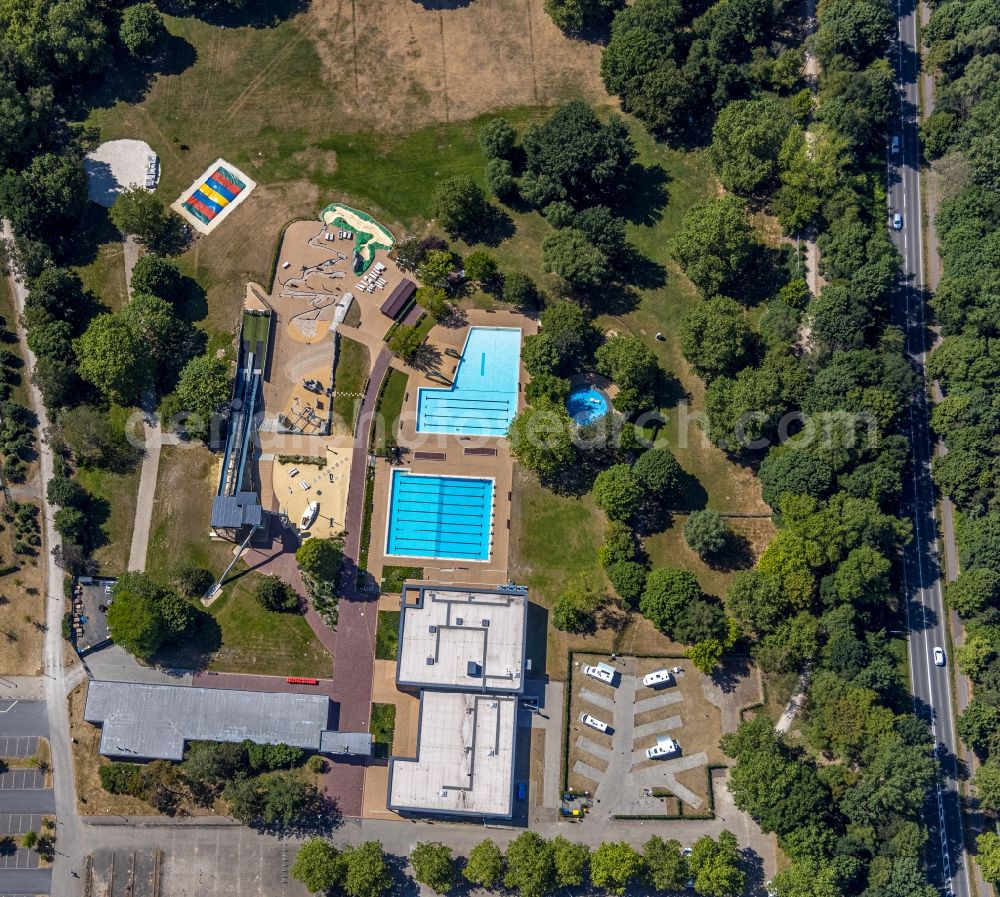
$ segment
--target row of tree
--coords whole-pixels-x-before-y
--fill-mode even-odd
[[[740,84],[744,96],[722,93],[716,107],[709,155],[727,194],[689,210],[671,249],[704,299],[681,324],[682,351],[705,381],[709,436],[735,459],[758,468],[765,499],[775,510],[778,532],[753,569],[736,575],[725,597],[726,611],[765,672],[808,674],[802,745],[793,746],[765,719],[752,720],[724,738],[723,749],[736,760],[730,787],[736,804],[776,835],[791,864],[771,885],[780,897],[827,894],[930,895],[922,860],[927,837],[919,812],[935,774],[927,729],[913,714],[888,630],[898,625],[899,605],[892,561],[909,537],[909,526],[896,515],[909,448],[899,429],[916,384],[899,330],[887,325],[897,259],[886,234],[882,188],[885,129],[893,104],[891,69],[883,57],[895,17],[885,0],[820,4],[815,47],[822,65],[817,101],[788,87]],[[772,211],[790,236],[807,229],[817,236],[826,284],[815,298],[801,279],[780,284],[748,219],[747,201]],[[691,56],[696,29],[673,42],[673,52]],[[767,297],[767,310],[755,332],[746,310]],[[697,586],[673,575],[669,597]],[[630,14],[667,6],[641,0]]]
[[[1000,813],[1000,503],[1000,452],[997,447],[1000,430],[995,384],[1000,373],[997,346],[1000,287],[1000,44],[996,35],[1000,23],[994,3],[941,0],[922,34],[928,48],[927,59],[936,72],[935,110],[920,128],[924,155],[933,161],[943,195],[935,221],[944,271],[931,304],[944,338],[929,359],[928,370],[941,386],[945,397],[932,411],[932,428],[947,446],[947,453],[934,458],[933,475],[938,487],[952,499],[960,511],[958,531],[961,574],[946,590],[946,603],[960,614],[967,634],[954,658],[960,670],[974,682],[974,699],[957,720],[958,733],[983,761],[972,781],[980,808],[994,815]],[[1000,837],[990,831],[978,838],[977,862],[988,881],[1000,881]]]
[[[724,830],[716,840],[704,835],[688,850],[683,850],[679,842],[652,836],[640,852],[625,842],[605,842],[594,850],[559,836],[550,841],[531,831],[525,831],[509,843],[505,852],[488,838],[475,846],[463,862],[458,862],[450,846],[434,842],[418,842],[407,857],[414,879],[440,895],[452,892],[463,878],[465,883],[491,891],[501,886],[524,897],[544,897],[564,888],[589,887],[620,896],[637,887],[647,886],[659,891],[679,891],[688,886],[705,897],[734,897],[745,892],[746,875],[741,866],[741,855],[735,836]],[[350,897],[379,897],[393,885],[390,863],[377,841],[341,849],[323,838],[314,838],[301,846],[290,872],[312,892],[342,893]]]

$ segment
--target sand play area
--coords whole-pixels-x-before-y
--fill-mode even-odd
[[[88,199],[102,206],[110,207],[120,192],[128,187],[139,186],[152,190],[158,182],[160,171],[158,157],[147,143],[141,140],[121,139],[104,143],[84,157],[84,167],[88,181]]]
[[[352,453],[350,447],[323,445],[322,449],[326,462],[325,466],[295,462],[283,462],[275,458],[271,471],[273,492],[281,513],[286,515],[293,526],[298,526],[309,506],[315,503],[318,507],[314,521],[307,530],[312,537],[325,538],[339,534],[344,528]]]
[[[365,213],[343,205],[334,203],[326,207],[322,212],[320,218],[328,228],[347,231],[354,233],[354,249],[360,256],[364,267],[354,273],[364,273],[374,260],[376,249],[390,250],[395,243],[395,239],[389,230]]]

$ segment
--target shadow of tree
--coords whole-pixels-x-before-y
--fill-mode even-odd
[[[725,572],[747,569],[753,566],[754,562],[751,543],[743,534],[731,533],[725,546],[718,552],[703,558],[708,566],[714,570]]]
[[[309,0],[249,0],[241,9],[226,0],[207,0],[194,4],[180,0],[169,0],[161,4],[161,8],[175,16],[196,18],[209,24],[224,27],[248,27],[261,29],[272,27],[309,9]]]
[[[669,201],[668,187],[672,177],[661,165],[644,166],[639,163],[633,163],[627,171],[618,194],[614,199],[612,209],[629,223],[651,226],[658,222]]]

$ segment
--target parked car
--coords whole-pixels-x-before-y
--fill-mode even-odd
[[[647,749],[645,753],[648,759],[658,759],[679,754],[681,749],[679,743],[671,737],[662,736],[657,739],[657,743],[653,746]]]
[[[580,717],[580,722],[587,726],[605,734],[609,733],[610,728],[608,724],[584,712]]]
[[[897,212],[893,216],[892,223],[893,229],[898,231],[903,228],[903,218],[901,214]]]
[[[940,667],[944,667],[946,664],[946,660],[944,650],[940,647],[935,647],[933,650],[933,656],[935,664]]]
[[[900,151],[900,138],[898,135],[894,135],[891,140],[891,151],[893,155],[898,155]]]
[[[322,384],[318,380],[312,379],[305,379],[303,383],[304,388],[312,392],[318,393],[322,391]]]
[[[596,665],[584,666],[583,669],[584,674],[590,677],[609,684],[614,684],[616,678],[617,672],[614,667],[604,663],[599,663]]]
[[[517,788],[516,792],[517,796],[517,800],[521,802],[525,801],[527,796],[527,784],[522,781],[517,783]]]
[[[654,687],[673,684],[675,680],[674,675],[669,669],[659,669],[644,676],[642,682],[645,687]]]

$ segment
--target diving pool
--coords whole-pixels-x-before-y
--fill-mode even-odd
[[[494,483],[492,479],[421,475],[398,469],[392,471],[389,510],[386,539],[386,554],[414,557],[441,558],[480,561],[488,560],[490,553],[490,528],[492,515]]]
[[[575,423],[580,426],[591,424],[607,414],[610,406],[607,396],[600,390],[594,387],[586,385],[581,385],[572,389],[567,397],[566,404],[567,411]]]
[[[422,387],[418,391],[416,432],[490,436],[504,436],[517,410],[521,330],[516,328],[471,327],[468,334],[452,387]]]

